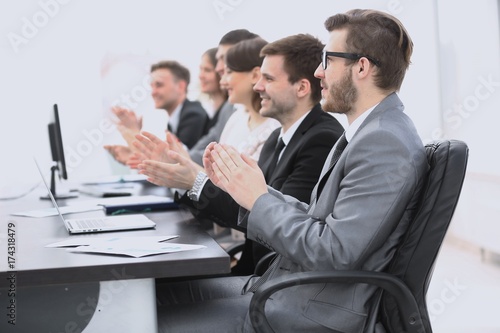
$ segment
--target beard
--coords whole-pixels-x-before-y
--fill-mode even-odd
[[[328,87],[328,93],[326,97],[322,100],[322,106],[324,111],[342,114],[348,114],[352,109],[354,104],[358,97],[358,93],[357,89],[353,86],[352,74],[350,71],[346,71],[345,75],[338,83],[334,84],[330,84]]]

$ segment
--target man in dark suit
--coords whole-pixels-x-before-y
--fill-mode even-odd
[[[162,61],[151,66],[151,73],[152,79],[151,86],[152,90],[151,92],[156,108],[166,110],[169,115],[168,130],[175,135],[187,148],[191,148],[205,133],[205,125],[208,120],[208,116],[206,112],[198,101],[189,101],[186,96],[188,86],[190,82],[190,74],[188,69],[180,64],[176,61]]]
[[[188,69],[176,61],[169,60],[167,61],[161,61],[151,66],[151,94],[157,109],[165,109],[169,116],[166,130],[167,130],[176,136],[188,149],[194,146],[201,137],[205,134],[206,128],[206,124],[209,120],[208,115],[202,106],[199,101],[191,101],[187,99],[187,89],[190,82],[190,73]],[[114,107],[112,111],[117,117],[119,121],[118,127],[128,146],[114,145],[109,145],[105,147],[117,161],[123,164],[127,164],[134,151],[132,143],[135,139],[135,135],[140,132],[142,125],[142,117],[137,117],[134,111],[119,107]]]
[[[320,60],[320,53],[324,45],[314,37],[302,34],[285,38],[265,46],[261,53],[265,56],[261,69],[262,77],[253,87],[261,96],[263,100],[260,113],[265,116],[274,118],[281,122],[282,127],[275,130],[270,136],[263,147],[258,163],[266,177],[267,184],[278,190],[308,202],[313,188],[317,181],[327,155],[333,145],[343,132],[343,128],[334,117],[322,111],[319,102],[321,98],[321,88],[318,79],[313,76],[314,70]],[[239,205],[225,192],[220,190],[208,181],[200,190],[184,187],[188,192],[178,200],[192,208],[195,215],[201,218],[207,218],[221,225],[238,229],[237,225]],[[246,275],[253,273],[256,262],[270,250],[246,238],[242,256],[233,270],[233,274]],[[149,161],[144,161],[145,167],[139,171],[149,176],[154,183],[179,188],[183,184],[165,181],[166,177],[160,180],[161,174],[152,167],[148,169]],[[274,159],[275,148],[281,139],[285,145]],[[203,178],[205,173],[200,170],[199,175]],[[206,179],[200,179],[198,185],[202,183]]]
[[[204,332],[255,332],[259,327],[252,327],[248,319],[248,307],[254,290],[263,283],[298,272],[348,270],[384,271],[389,264],[415,212],[428,167],[424,146],[411,120],[403,112],[404,107],[397,95],[409,65],[414,43],[399,20],[386,13],[373,10],[353,10],[328,18],[324,25],[329,32],[329,39],[315,74],[321,81],[324,110],[345,114],[349,125],[328,156],[309,204],[283,194],[266,185],[265,178],[256,162],[239,153],[232,147],[215,143],[208,146],[204,156],[205,170],[214,184],[230,194],[244,210],[240,211],[241,227],[246,228],[248,237],[276,251],[279,256],[261,278],[226,277],[185,282],[163,288],[165,306],[158,308],[159,328],[163,332],[208,330]],[[266,317],[276,332],[330,332],[340,333],[384,332],[383,327],[367,317],[378,307],[377,287],[363,284],[320,283],[294,286],[277,292],[266,302]],[[197,321],[185,321],[195,316]],[[205,310],[210,311],[206,316],[201,315]]]

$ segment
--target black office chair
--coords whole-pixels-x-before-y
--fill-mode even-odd
[[[260,276],[265,272],[276,255],[276,252],[269,252],[260,258],[256,265],[254,269],[253,274]],[[239,242],[227,247],[226,251],[233,260],[237,255],[242,253],[245,246],[245,242]]]
[[[427,181],[422,196],[419,209],[386,272],[350,271],[308,272],[293,274],[284,278],[268,281],[258,289],[251,300],[250,309],[250,319],[257,332],[274,332],[263,314],[266,300],[276,291],[289,287],[303,284],[320,283],[364,283],[376,285],[384,291],[380,293],[381,301],[377,309],[372,309],[369,320],[380,322],[389,333],[432,333],[425,297],[432,274],[435,261],[458,201],[465,175],[468,156],[468,147],[464,142],[453,140],[444,140],[425,145],[430,168]]]
[[[242,252],[244,248],[244,241],[238,241],[233,244],[225,249],[229,256],[231,257],[235,257],[237,254]]]

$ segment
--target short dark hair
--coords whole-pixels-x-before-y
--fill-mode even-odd
[[[241,41],[251,39],[258,37],[260,37],[256,34],[251,32],[246,29],[238,29],[227,32],[223,37],[222,37],[219,43],[219,45],[234,45]]]
[[[253,70],[253,68],[262,66],[263,58],[260,53],[263,47],[269,43],[260,37],[255,38],[241,41],[230,48],[225,55],[225,62],[227,67],[231,70],[237,72],[249,72]],[[254,91],[253,93],[252,102],[254,109],[260,110],[261,102],[260,94]]]
[[[236,44],[227,51],[225,61],[227,67],[233,71],[240,72],[246,72],[251,71],[255,67],[262,65],[263,57],[260,53],[263,47],[269,43],[263,39],[259,37],[251,39],[242,41]]]
[[[375,82],[378,87],[383,90],[399,90],[403,81],[406,71],[411,63],[410,59],[413,51],[413,43],[408,33],[400,21],[391,15],[386,13],[374,10],[370,10],[354,9],[343,14],[337,14],[328,18],[325,22],[325,27],[329,32],[339,29],[347,29],[346,44],[346,52],[362,54],[365,54],[375,59],[380,63],[375,74]],[[345,60],[349,62],[353,62],[356,60]]]
[[[186,82],[186,89],[190,82],[190,74],[189,70],[178,62],[174,60],[164,60],[166,61],[161,61],[151,66],[151,73],[159,69],[166,69],[170,70],[173,76],[178,80],[182,80]]]
[[[321,55],[324,45],[320,40],[308,34],[297,34],[277,40],[265,46],[261,51],[262,56],[280,55],[284,57],[284,69],[288,76],[288,81],[293,84],[304,78],[310,82],[311,90],[311,101],[315,104],[321,100],[321,91],[320,80],[314,76],[314,72],[321,62]]]
[[[215,67],[217,63],[216,54],[218,49],[216,46],[215,48],[211,48],[205,51],[203,55],[205,56],[205,54],[208,58],[212,66]]]

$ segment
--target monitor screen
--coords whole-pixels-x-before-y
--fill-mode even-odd
[[[59,171],[61,177],[66,180],[68,178],[65,160],[61,130],[60,120],[59,115],[58,108],[57,104],[54,104],[53,109],[51,116],[51,121],[48,125],[49,138],[50,142],[50,146],[52,155],[52,159],[56,164]]]
[[[54,104],[50,117],[51,119],[48,125],[48,130],[51,153],[53,162],[56,162],[51,167],[51,172],[50,189],[53,195],[57,199],[77,197],[77,192],[73,192],[63,191],[63,193],[56,193],[56,173],[58,173],[59,178],[66,180],[68,179],[68,173],[66,167],[62,137],[60,120],[58,106]],[[43,199],[49,199],[49,195],[40,197]]]

